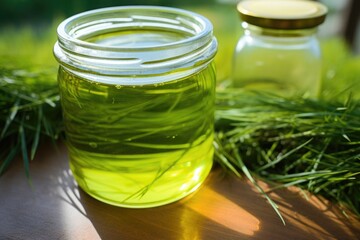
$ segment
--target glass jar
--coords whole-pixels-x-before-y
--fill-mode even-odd
[[[133,208],[142,208],[163,205],[185,197],[197,189],[207,176],[212,166],[215,83],[215,72],[212,61],[217,49],[217,43],[212,33],[212,25],[206,18],[193,12],[172,8],[149,6],[129,6],[99,9],[82,13],[69,18],[58,26],[58,41],[54,47],[54,55],[60,64],[58,78],[68,151],[70,158],[70,168],[79,186],[96,199],[114,205]]]
[[[250,0],[240,2],[237,8],[242,20],[242,25],[244,33],[239,40],[236,47],[233,61],[232,86],[243,88],[274,93],[281,96],[289,97],[299,95],[306,97],[317,97],[321,86],[321,54],[318,40],[316,36],[316,27],[324,21],[327,11],[326,7],[319,3],[301,0],[296,1],[282,0],[267,1],[263,0],[254,1]]]

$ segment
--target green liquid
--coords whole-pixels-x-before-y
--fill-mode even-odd
[[[68,148],[70,157],[70,166],[74,176],[80,187],[89,194],[102,201],[114,205],[137,208],[157,206],[172,202],[184,197],[197,189],[208,175],[212,165],[215,80],[214,69],[211,65],[201,72],[185,79],[176,80],[157,84],[137,85],[114,85],[91,81],[79,78],[60,67],[58,75]]]

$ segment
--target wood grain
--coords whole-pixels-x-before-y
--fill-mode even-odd
[[[47,144],[43,145],[35,160],[31,162],[31,182],[26,179],[22,163],[20,158],[0,179],[0,239],[63,239],[67,240],[92,239],[200,239],[212,240],[227,239],[357,239],[360,234],[360,220],[352,216],[346,218],[337,207],[321,199],[307,194],[307,198],[297,188],[281,189],[270,195],[278,204],[286,222],[285,227],[267,202],[252,186],[249,182],[227,175],[219,168],[214,168],[203,186],[194,194],[178,202],[160,207],[144,209],[129,209],[116,207],[102,203],[89,196],[77,187],[69,169],[66,147],[60,142],[56,147]],[[264,188],[268,188],[265,183],[261,183]]]

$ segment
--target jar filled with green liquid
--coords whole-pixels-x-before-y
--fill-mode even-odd
[[[212,61],[217,49],[217,43],[213,35],[211,23],[203,16],[187,11],[173,8],[149,6],[126,6],[100,9],[82,13],[69,18],[58,26],[58,40],[54,48],[54,55],[60,64],[58,78],[71,170],[79,186],[90,195],[99,200],[114,205],[132,208],[143,208],[163,205],[180,199],[195,191],[203,182],[211,169],[213,153],[213,135],[215,84],[215,71]]]
[[[237,44],[233,60],[232,85],[236,87],[268,92],[287,97],[296,96],[313,97],[317,97],[321,86],[321,55],[319,43],[316,36],[317,28],[325,19],[327,9],[324,5],[312,1],[300,0],[277,0],[271,1],[259,0],[255,1],[251,0],[246,0],[239,3],[237,8],[241,19],[244,32]]]

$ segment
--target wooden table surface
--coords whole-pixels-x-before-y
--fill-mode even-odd
[[[249,182],[230,176],[225,176],[222,170],[217,168],[213,169],[205,184],[194,194],[178,202],[160,207],[145,209],[126,209],[105,204],[92,198],[78,188],[69,170],[67,154],[64,144],[60,143],[56,146],[43,145],[37,156],[31,163],[31,183],[28,182],[20,159],[0,178],[0,239],[34,239],[38,240],[65,239],[75,240],[82,239],[90,240],[95,239],[187,239],[193,240],[202,239],[216,240],[230,239],[359,239],[360,233],[360,219],[352,217],[347,218],[334,206],[313,196],[308,195],[308,199],[296,188],[278,190],[270,195],[279,206],[286,222],[285,227],[267,202],[252,186]],[[263,182],[262,187],[267,187]]]

